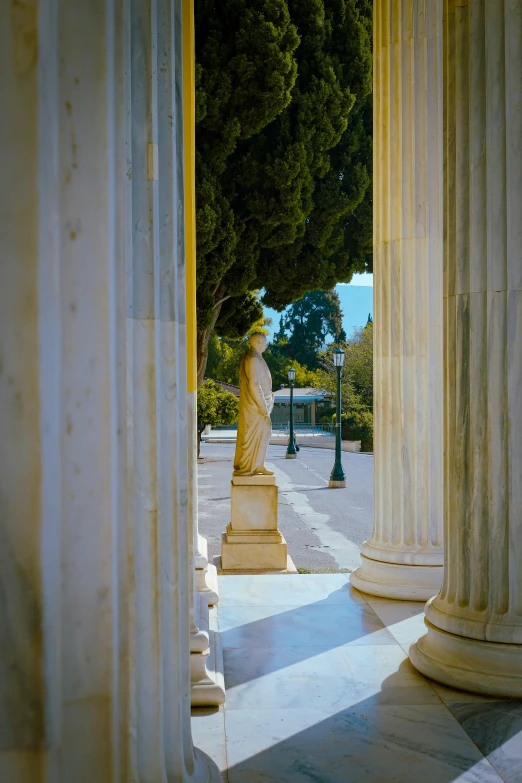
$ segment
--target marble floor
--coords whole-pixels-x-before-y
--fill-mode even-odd
[[[418,674],[407,658],[408,645],[423,632],[423,605],[418,603],[383,600],[359,593],[347,584],[347,574],[309,575],[220,576],[220,605],[213,619],[223,644],[227,701],[221,710],[193,710],[194,743],[215,758],[227,783],[448,783],[522,783],[522,701],[488,699],[442,687]]]

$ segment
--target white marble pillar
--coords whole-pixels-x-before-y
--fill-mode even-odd
[[[442,0],[375,0],[374,9],[374,398],[375,515],[372,537],[362,545],[362,564],[351,576],[351,583],[358,589],[382,597],[425,601],[436,593],[442,580],[443,543],[442,538],[442,97]]]
[[[189,536],[189,558],[193,566],[190,588],[190,638],[191,702],[192,706],[218,706],[225,701],[225,691],[223,658],[219,635],[210,630],[209,615],[209,604],[217,603],[217,573],[214,567],[215,584],[212,588],[206,581],[209,571],[206,555],[206,541],[198,534],[197,449],[197,359],[196,355],[197,333],[196,308],[196,252],[195,167],[195,80],[194,19],[193,0],[184,0],[183,53],[183,82],[179,87],[183,95],[183,124],[182,128],[184,171],[183,183],[184,197],[185,283],[185,300],[179,304],[185,329],[183,345],[184,375],[187,393],[184,426],[187,430],[188,446],[186,453]]]
[[[445,578],[440,593],[426,606],[427,633],[410,648],[410,659],[419,670],[434,679],[456,687],[499,696],[522,697],[522,191],[522,3],[518,0],[497,0],[489,2],[445,0],[445,220],[444,277],[445,375]]]
[[[46,0],[0,8],[0,59],[7,110],[0,124],[0,158],[10,186],[0,191],[0,431],[0,551],[0,683],[0,780],[4,783],[160,783],[204,783],[221,780],[215,764],[193,747],[190,726],[190,589],[194,567],[189,557],[187,397],[185,372],[185,256],[184,252],[181,57],[182,0],[93,0]]]

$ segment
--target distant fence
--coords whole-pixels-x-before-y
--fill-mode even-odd
[[[299,424],[294,424],[294,432],[296,436],[301,435],[334,436],[335,434],[335,426],[332,424],[318,425],[314,425],[298,423]],[[289,423],[277,423],[272,425],[272,433],[278,435],[289,435]]]

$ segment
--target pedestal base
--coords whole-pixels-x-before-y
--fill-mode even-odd
[[[295,567],[288,556],[286,540],[281,536],[280,543],[265,543],[258,541],[244,543],[228,542],[226,533],[222,533],[221,564],[223,573],[281,573],[296,572]],[[289,560],[293,570],[289,571]]]
[[[262,475],[236,476],[234,473],[231,488],[231,520],[226,532],[222,534],[221,565],[223,573],[281,573],[296,572],[292,562],[290,569],[286,542],[278,529],[278,490],[274,475]]]
[[[297,455],[295,454],[288,454],[288,453],[284,456],[286,456],[286,459],[296,459],[297,457]]]
[[[437,594],[442,583],[443,573],[443,566],[433,566],[396,564],[370,559],[361,554],[362,565],[350,574],[350,582],[357,589],[363,592],[380,597],[400,600],[421,601],[425,602],[430,598]]]
[[[437,628],[425,620],[428,631],[409,648],[409,656],[412,663],[422,674],[448,686],[477,693],[501,697],[522,698],[522,645],[478,641],[470,638],[453,635]]]
[[[346,480],[329,480],[329,487],[332,488],[342,488],[346,487]]]

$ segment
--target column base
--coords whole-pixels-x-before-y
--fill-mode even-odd
[[[202,600],[206,601],[208,606],[212,606],[217,605],[219,600],[218,585],[217,570],[215,566],[211,564],[207,564],[206,568],[196,568],[196,588]]]
[[[194,774],[187,778],[183,777],[183,783],[223,783],[223,778],[219,769],[215,763],[207,754],[195,747],[194,746],[195,767]]]
[[[210,564],[208,558],[208,543],[206,539],[198,533],[197,536],[197,550],[195,554],[196,580],[196,589],[201,596],[202,600],[206,600],[208,606],[213,606],[217,604],[219,599],[218,590],[217,570],[215,566]]]
[[[443,580],[443,566],[408,565],[391,563],[371,559],[361,554],[362,565],[350,574],[350,582],[357,590],[379,597],[399,600],[420,601],[425,602],[438,593]]]
[[[481,641],[451,634],[437,628],[425,619],[428,631],[409,648],[409,656],[412,663],[423,675],[451,687],[476,693],[501,697],[522,698],[522,645]]]
[[[225,690],[223,656],[219,634],[209,631],[209,647],[210,651],[208,655],[200,653],[191,653],[191,703],[192,707],[211,706],[219,706],[225,702],[226,694]]]

